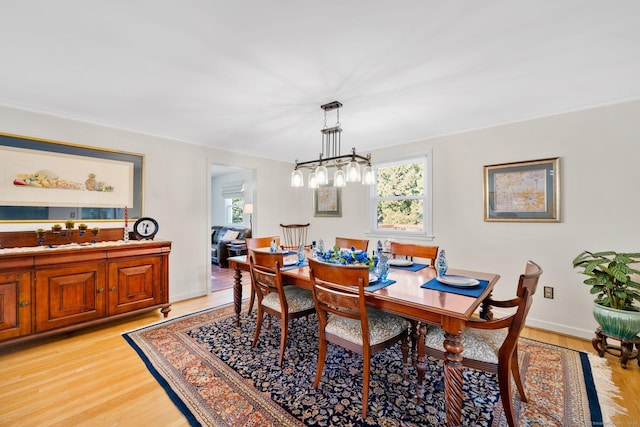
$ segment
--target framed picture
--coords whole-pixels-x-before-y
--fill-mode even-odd
[[[485,221],[554,222],[559,222],[559,191],[560,187],[559,164],[559,158],[550,158],[546,159],[484,166],[484,197]]]
[[[144,155],[129,153],[0,133],[0,222],[33,222],[47,221],[60,222],[68,219],[94,221],[123,219],[126,206],[130,218],[142,217],[143,169]]]
[[[337,187],[334,187],[332,181],[328,185],[324,185],[314,189],[314,217],[341,217],[341,188]]]

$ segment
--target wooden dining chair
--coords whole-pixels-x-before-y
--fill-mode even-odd
[[[349,249],[354,246],[356,250],[361,250],[366,252],[368,248],[369,240],[363,239],[354,239],[350,238],[336,237],[335,241],[335,245],[339,248],[344,248]]]
[[[439,247],[437,246],[431,246],[394,242],[390,242],[390,251],[393,258],[399,255],[404,256],[411,260],[415,257],[430,260],[428,265],[433,267],[437,256]]]
[[[301,244],[306,248],[310,248],[312,246],[307,244],[307,232],[310,222],[305,224],[280,224],[282,231],[283,236],[283,240],[282,249],[289,250],[297,250]]]
[[[288,335],[289,321],[315,313],[315,306],[311,292],[296,286],[283,286],[280,268],[283,264],[283,254],[259,251],[253,249],[249,251],[250,263],[250,269],[257,296],[257,323],[252,348],[257,345],[265,312],[281,320],[281,337],[278,366],[282,364]]]
[[[401,317],[386,313],[376,309],[366,307],[364,289],[368,283],[369,271],[367,266],[352,266],[325,263],[310,258],[309,263],[313,297],[319,324],[319,345],[318,364],[313,387],[317,388],[320,382],[327,353],[327,343],[330,342],[349,350],[363,355],[363,364],[362,419],[367,417],[371,355],[391,346],[400,340],[404,363],[403,373],[406,380],[408,371],[408,332],[409,322]]]
[[[512,375],[522,401],[527,402],[519,370],[517,345],[521,331],[524,326],[526,317],[530,309],[542,270],[536,263],[528,261],[524,274],[520,275],[515,298],[507,301],[485,300],[486,303],[496,307],[515,308],[515,312],[499,319],[485,321],[481,320],[468,322],[465,330],[462,335],[463,356],[463,365],[468,367],[498,374],[498,379],[501,398],[508,425],[512,427],[516,425],[513,408],[511,382]],[[429,329],[425,341],[425,353],[433,357],[444,359],[445,355],[443,349],[443,330],[438,327]]]
[[[280,248],[280,236],[272,236],[268,237],[245,238],[245,242],[248,252],[250,249],[265,248],[269,248],[271,243],[275,238],[276,244]],[[253,309],[256,294],[255,287],[253,283],[253,277],[251,277],[251,281],[250,300],[249,304],[248,313],[250,313]]]

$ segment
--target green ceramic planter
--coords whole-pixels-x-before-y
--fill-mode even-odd
[[[640,311],[625,311],[602,306],[594,302],[593,309],[593,314],[595,319],[605,333],[620,338],[633,338],[640,334]]]

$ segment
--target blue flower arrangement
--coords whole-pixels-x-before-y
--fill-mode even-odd
[[[349,249],[340,249],[337,245],[327,251],[318,255],[319,259],[325,262],[346,265],[367,265],[371,271],[374,267],[374,260],[368,256],[367,251],[357,250],[353,246]]]

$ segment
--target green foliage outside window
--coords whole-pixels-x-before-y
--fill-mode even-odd
[[[227,209],[227,219],[230,224],[242,224],[244,221],[243,213],[244,199],[242,198],[232,198],[230,199],[226,199],[225,202]]]
[[[377,201],[377,229],[403,230],[410,231],[424,231],[424,200],[425,196],[424,183],[425,166],[423,161],[418,162],[407,162],[400,164],[378,167],[376,179]]]

